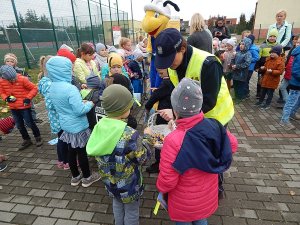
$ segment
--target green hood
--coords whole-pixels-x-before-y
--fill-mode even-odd
[[[86,149],[88,155],[95,156],[102,156],[111,154],[115,148],[123,133],[127,125],[127,123],[123,122],[124,121],[108,118],[102,118],[95,126],[87,144]]]

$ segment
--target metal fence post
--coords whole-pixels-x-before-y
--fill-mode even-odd
[[[132,27],[133,39],[133,43],[135,43],[135,39],[134,28],[133,13],[132,2],[132,0],[130,0],[131,6],[131,13],[132,19],[131,17]]]
[[[80,44],[78,31],[77,24],[76,20],[74,7],[73,0],[71,0],[72,11],[73,15],[74,25],[75,29],[76,37],[78,48],[80,47]]]
[[[88,4],[89,15],[90,19],[90,23],[92,36],[92,40],[94,45],[95,45],[95,41],[93,29],[93,26],[91,14],[90,4],[90,0],[87,0]]]
[[[120,26],[119,15],[118,2],[118,0],[116,0],[116,4],[117,16],[118,26]]]
[[[101,0],[99,0],[100,8],[101,21],[102,25],[102,26],[103,39],[104,45],[106,41],[105,40],[105,36],[104,25],[103,21],[104,23],[103,18],[102,7]]]
[[[29,69],[31,68],[28,56],[26,49],[26,44],[25,46],[24,40],[22,34],[21,28],[20,27],[19,20],[15,4],[15,1],[13,0],[11,0],[13,8],[13,9],[15,16],[16,21],[18,30],[19,32],[20,40],[21,40],[24,53],[26,59],[26,63]]]
[[[259,42],[261,29],[261,25],[260,23],[259,30],[258,37],[257,40],[257,44]]]
[[[56,34],[55,27],[53,19],[51,7],[50,2],[50,0],[47,0],[49,12],[52,25],[52,26],[54,37],[55,42],[57,51],[58,51],[59,48],[58,47],[57,35]]]
[[[113,32],[112,27],[113,27],[112,23],[112,19],[111,10],[110,0],[107,2],[109,3],[109,7],[110,19],[111,27],[111,31],[112,45],[114,45],[113,40]]]

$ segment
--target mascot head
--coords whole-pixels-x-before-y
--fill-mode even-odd
[[[155,0],[151,0],[153,1],[149,4],[145,5],[144,9],[146,14],[142,22],[142,26],[145,32],[152,36],[157,37],[160,32],[165,29],[171,17],[171,10],[169,6],[170,5],[174,7],[176,11],[179,11],[179,7],[174,3],[171,1]]]

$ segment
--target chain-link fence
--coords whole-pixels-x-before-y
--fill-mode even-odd
[[[112,44],[113,40],[113,26],[121,26],[122,36],[133,38],[131,32],[130,34],[128,13],[118,9],[118,4],[117,0],[112,1],[108,0],[27,0],[1,0],[0,15],[0,61],[6,53],[11,52],[17,55],[19,66],[23,66],[32,67],[36,65],[41,55],[55,54],[58,48],[63,44],[67,44],[75,50],[79,47],[80,43],[85,42]]]

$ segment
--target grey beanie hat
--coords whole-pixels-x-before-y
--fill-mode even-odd
[[[100,50],[106,49],[106,46],[105,45],[101,43],[97,43],[96,46],[96,51],[98,54]]]
[[[196,81],[189,78],[183,78],[176,88],[173,91],[171,95],[171,103],[174,111],[178,114],[180,118],[184,118],[191,117],[200,113],[202,106],[203,100],[203,98],[200,81]]]
[[[102,105],[108,117],[117,117],[122,115],[128,111],[132,107],[133,103],[133,97],[129,90],[125,87],[121,85],[117,84],[113,84],[104,89],[101,99],[102,101]]]
[[[87,77],[86,78],[86,83],[88,88],[95,89],[99,89],[100,85],[100,78],[96,75],[93,73],[92,73]]]
[[[0,67],[0,77],[1,77],[6,80],[10,81],[16,79],[17,73],[15,69],[11,66],[7,65],[4,65]]]

